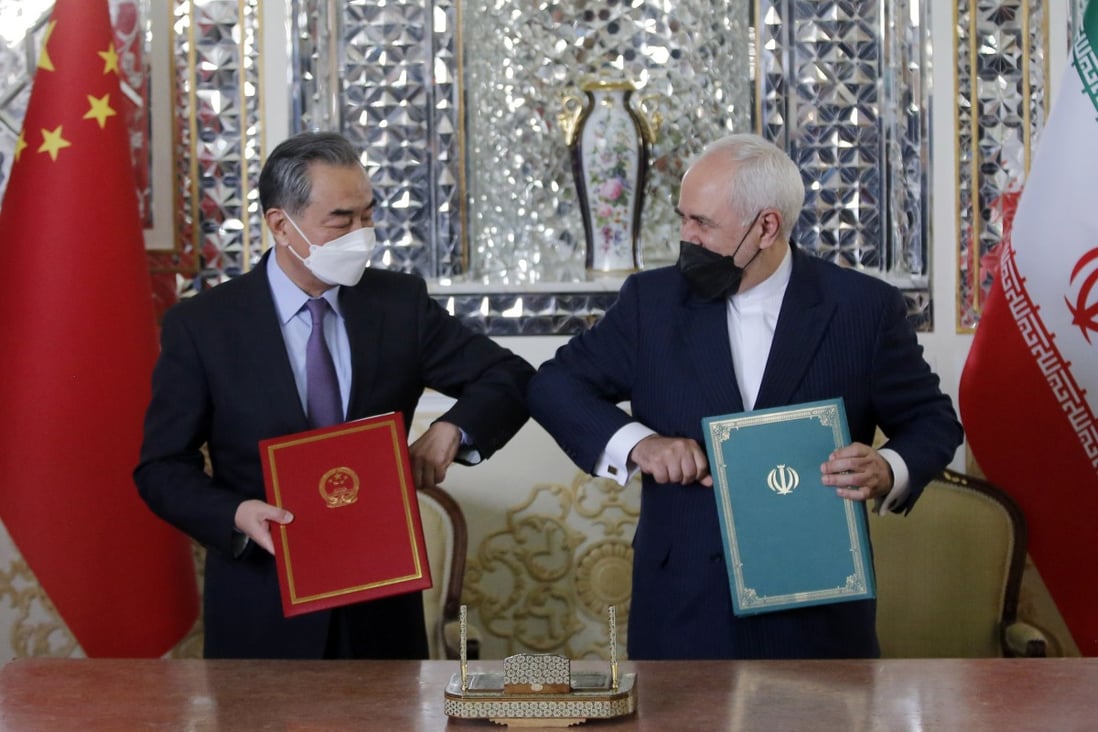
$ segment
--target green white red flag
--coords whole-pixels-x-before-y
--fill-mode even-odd
[[[959,403],[971,450],[988,479],[1008,491],[1021,506],[1029,525],[1031,555],[1083,655],[1098,655],[1098,389],[1098,55],[1098,2],[1090,2],[1067,70],[1043,132],[1000,261],[998,277],[985,304],[961,380]]]
[[[107,0],[57,0],[48,26],[0,214],[3,262],[0,271],[0,349],[4,367],[0,390],[3,418],[0,422],[0,518],[36,578],[88,656],[138,657],[163,655],[187,633],[197,617],[197,597],[189,541],[153,515],[138,496],[130,474],[138,459],[142,424],[157,347],[152,298],[118,73],[119,58],[113,43]]]

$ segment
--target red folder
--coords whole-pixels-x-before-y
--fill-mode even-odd
[[[409,460],[403,421],[400,413],[389,413],[328,427],[266,440],[259,442],[268,502],[293,512],[295,519],[288,525],[272,524],[272,534],[284,613],[287,617],[376,598],[428,588],[432,584],[420,516]]]

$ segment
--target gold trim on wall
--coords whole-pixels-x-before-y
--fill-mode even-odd
[[[994,279],[989,270],[993,268],[998,247],[1009,232],[1008,223],[1030,166],[1037,139],[1049,109],[1048,59],[1049,37],[1048,13],[1044,6],[1031,0],[1013,0],[1014,14],[1004,13],[1001,17],[1018,20],[1013,29],[1005,24],[990,28],[980,26],[981,5],[977,0],[954,0],[953,19],[957,32],[954,43],[955,66],[954,79],[955,92],[954,123],[959,132],[967,128],[968,140],[959,134],[955,148],[957,166],[955,183],[957,260],[957,333],[971,333],[975,329],[987,290]],[[1021,54],[1016,66],[1002,70],[996,77],[980,78],[981,42],[996,29],[1006,34],[1016,29],[1019,38]],[[997,105],[995,124],[985,125],[981,91],[993,87],[1000,89],[1007,103]],[[987,146],[981,146],[986,129],[1010,129],[1009,118],[1015,109],[1021,112],[1015,140],[991,138]],[[1011,170],[1011,141],[1021,144],[1020,157],[1013,161],[1020,169]],[[985,213],[1001,230],[992,242],[988,237],[996,233],[985,219]],[[1039,99],[1041,114],[1035,119],[1033,101]],[[984,155],[983,148],[995,151],[997,158],[991,159]],[[1013,97],[1007,94],[1020,80],[1020,88]],[[963,51],[958,43],[967,31],[967,42]],[[963,121],[966,103],[969,116],[966,126]],[[1040,28],[1033,29],[1035,16],[1039,18]]]
[[[173,169],[178,180],[173,194],[177,267],[168,269],[197,279],[190,281],[179,279],[180,296],[191,294],[187,288],[201,289],[249,269],[264,249],[254,186],[263,152],[264,109],[262,103],[265,76],[259,48],[262,42],[262,0],[237,0],[232,4],[219,0],[174,0],[170,28],[173,112]]]

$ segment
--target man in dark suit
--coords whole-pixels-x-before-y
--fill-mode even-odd
[[[755,135],[734,135],[710,145],[685,173],[678,202],[682,240],[678,265],[634,274],[625,281],[616,303],[596,326],[572,339],[542,366],[527,390],[532,414],[584,471],[625,481],[636,469],[643,472],[640,518],[634,539],[633,587],[627,649],[633,659],[872,657],[878,655],[874,601],[854,601],[744,617],[733,616],[718,517],[701,430],[702,417],[843,397],[853,443],[834,452],[821,467],[823,481],[842,499],[864,502],[875,498],[881,511],[909,512],[925,484],[950,461],[963,436],[950,401],[924,359],[898,290],[875,278],[810,257],[790,243],[789,236],[804,201],[803,183],[795,164],[778,148]],[[889,439],[879,451],[870,446],[878,426]],[[631,401],[631,416],[616,405]]]
[[[409,448],[413,477],[418,489],[440,483],[453,460],[474,464],[502,447],[528,418],[523,392],[534,368],[485,336],[471,332],[433,301],[419,277],[365,268],[373,245],[373,191],[355,149],[334,133],[304,133],[286,140],[271,153],[260,175],[260,202],[275,245],[252,271],[176,305],[163,318],[161,355],[156,366],[136,484],[153,511],[207,547],[204,593],[205,651],[206,657],[381,658],[423,658],[428,651],[419,592],[288,618],[283,618],[269,524],[291,522],[291,514],[265,502],[258,441],[389,411],[401,412],[407,426],[426,387],[457,399]],[[311,307],[317,309],[328,356],[328,390],[312,387]],[[201,448],[206,445],[212,474],[206,475]],[[329,537],[335,552],[340,537]]]

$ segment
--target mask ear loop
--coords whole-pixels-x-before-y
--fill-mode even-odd
[[[735,265],[735,257],[753,228],[758,221],[762,213],[762,208],[755,215],[738,243],[736,248],[731,255],[729,255]],[[760,248],[741,269],[747,267],[761,251]]]
[[[310,247],[310,251],[316,247],[284,209],[283,214],[287,221],[289,221],[293,227],[302,238]],[[308,257],[303,257],[297,253],[288,241],[285,245],[297,259],[303,263],[306,263]]]

